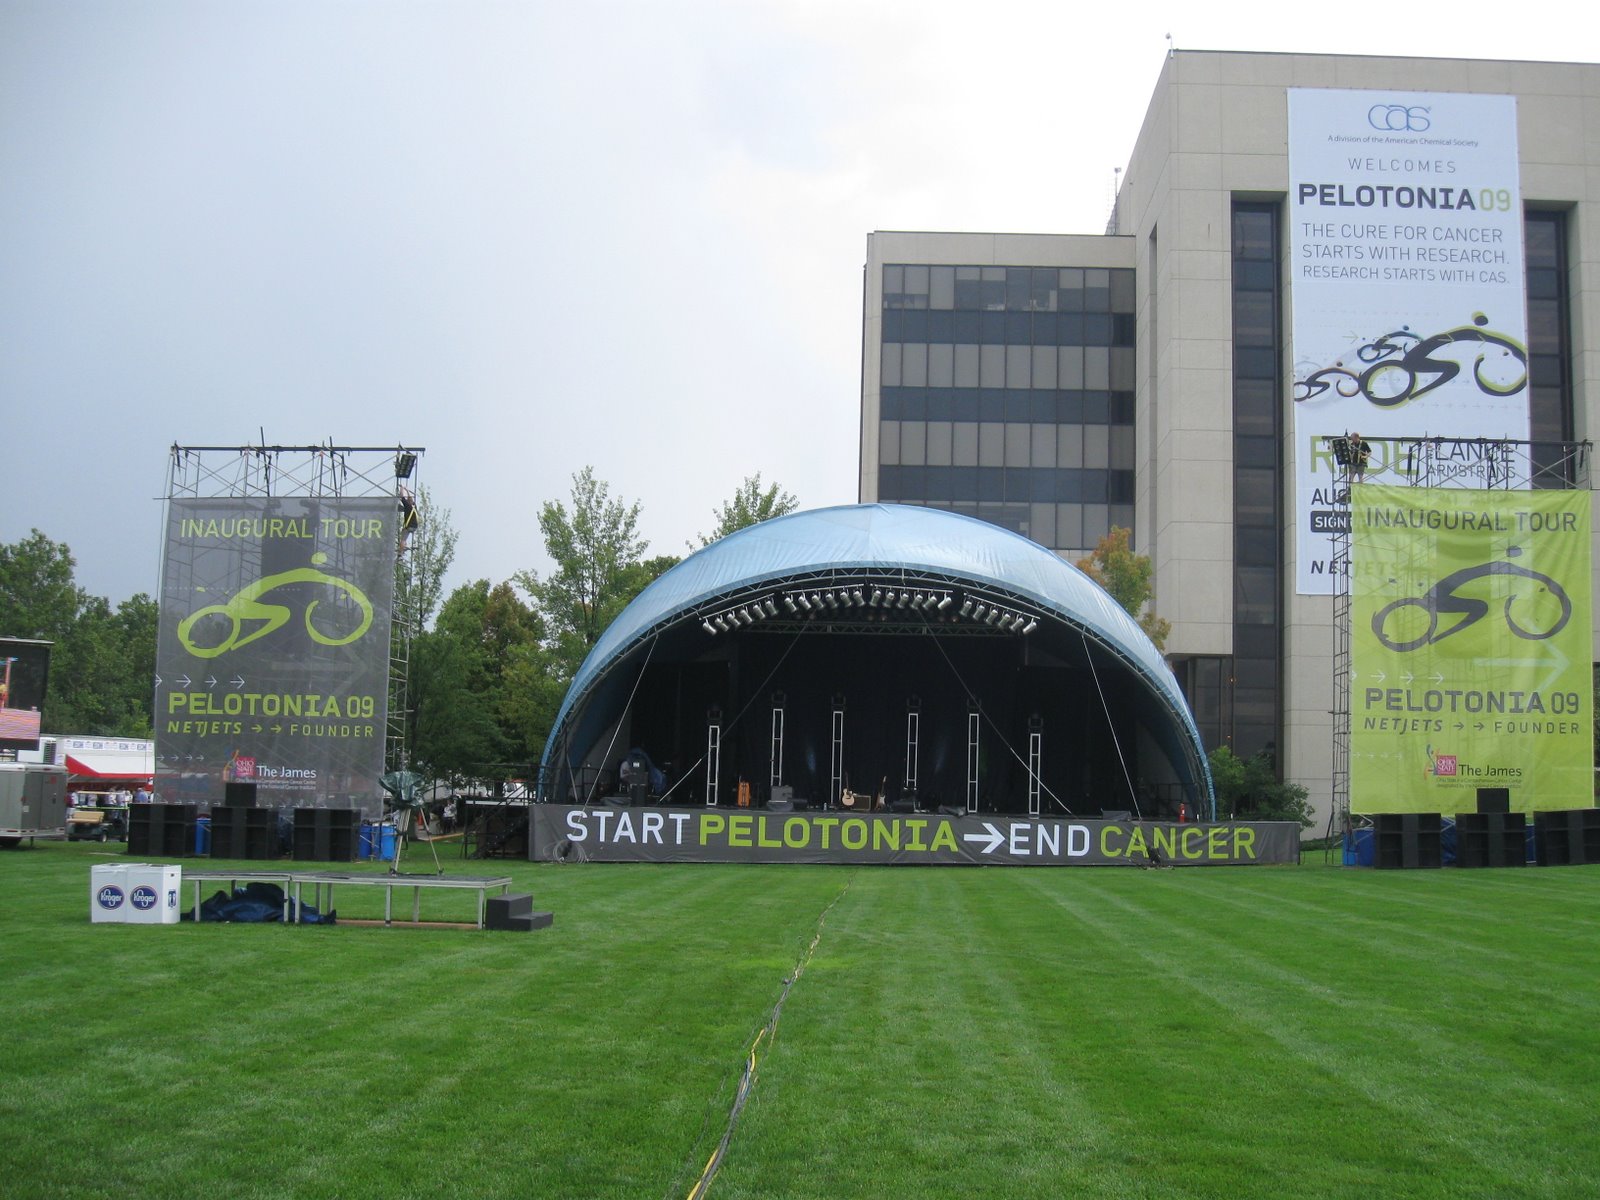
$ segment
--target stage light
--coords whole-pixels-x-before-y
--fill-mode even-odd
[[[823,594],[823,599],[829,609],[837,609],[838,605],[835,593],[831,592]]]
[[[809,612],[812,608],[812,603],[805,593],[798,594],[798,602],[802,608]]]
[[[715,635],[718,631],[709,619],[702,621],[702,625],[708,634]]]
[[[768,617],[776,616],[778,610],[773,598],[767,597],[762,603],[765,612]]]
[[[794,596],[786,595],[783,597],[785,605],[791,614],[799,612]]]
[[[865,602],[863,596],[863,591],[860,587],[852,590],[853,603],[858,606],[863,606]]]
[[[814,606],[820,609],[823,605],[822,595],[818,592],[813,592],[810,597]]]
[[[990,609],[986,619],[986,623],[992,626],[996,624],[1000,615],[1000,609]]]
[[[903,591],[899,594],[896,607],[903,610],[907,605],[909,597],[909,593]]]
[[[414,471],[417,459],[415,453],[403,451],[396,454],[395,465],[395,478],[401,480],[410,478]]]
[[[1030,634],[1038,627],[1038,620],[1035,618],[1029,618],[1027,623],[1022,630],[1023,635]]]
[[[882,599],[883,593],[881,589],[875,587],[872,592],[870,602],[870,606],[877,607]]]
[[[723,632],[728,632],[730,627],[724,615],[719,614],[713,618],[718,629]]]
[[[960,617],[966,617],[971,616],[974,604],[973,600],[970,598],[965,599],[959,612]]]
[[[953,602],[952,598],[949,594],[945,594],[939,601],[936,606],[938,611],[943,612],[947,610]]]
[[[974,620],[983,621],[990,612],[986,605],[979,603],[972,615]]]
[[[742,624],[747,626],[753,623],[753,619],[748,609],[742,609],[736,614]]]

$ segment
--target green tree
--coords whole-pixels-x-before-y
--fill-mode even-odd
[[[530,596],[545,625],[546,642],[562,682],[569,682],[586,653],[617,615],[649,580],[641,559],[649,543],[638,534],[639,503],[628,505],[610,496],[609,485],[596,479],[590,466],[573,475],[570,510],[559,501],[545,502],[538,520],[554,569],[545,579],[529,569],[516,573],[513,581]]]
[[[159,606],[143,592],[121,603],[114,611],[103,597],[88,597],[74,625],[53,651],[49,692],[43,714],[46,725],[51,731],[145,738],[152,736],[153,679]]]
[[[1091,555],[1077,561],[1076,566],[1107,591],[1118,604],[1139,622],[1140,626],[1156,647],[1162,650],[1171,624],[1145,607],[1152,593],[1153,564],[1148,556],[1131,551],[1129,529],[1115,526],[1107,535],[1101,538]]]
[[[1230,747],[1221,746],[1209,754],[1218,814],[1222,819],[1296,821],[1305,829],[1314,823],[1305,786],[1278,780],[1271,758],[1263,751],[1246,760],[1236,756]]]
[[[35,528],[27,538],[12,544],[0,544],[0,636],[58,641],[66,639],[88,599],[74,581],[75,563],[67,544],[53,542]]]
[[[718,523],[710,535],[699,535],[702,548],[735,531],[795,511],[798,503],[794,495],[782,490],[776,482],[763,489],[761,475],[758,471],[754,476],[746,477],[730,500],[714,510]]]

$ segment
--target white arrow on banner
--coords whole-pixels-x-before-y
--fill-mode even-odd
[[[963,834],[963,840],[969,842],[974,841],[987,842],[980,853],[989,854],[1005,841],[1005,836],[989,822],[985,821],[983,824],[988,834]]]

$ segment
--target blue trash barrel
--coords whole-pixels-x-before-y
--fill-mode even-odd
[[[208,856],[210,848],[210,816],[202,816],[197,818],[195,840],[195,855],[200,856]]]

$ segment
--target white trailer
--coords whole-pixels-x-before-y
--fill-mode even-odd
[[[25,838],[64,838],[66,834],[66,795],[67,771],[63,766],[23,763],[0,763],[0,847],[16,847]]]

